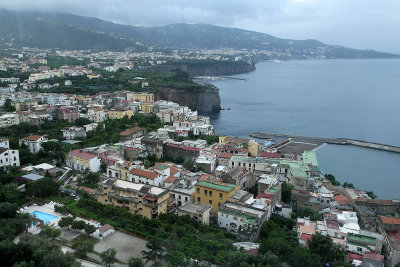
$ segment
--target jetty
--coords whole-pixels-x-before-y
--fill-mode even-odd
[[[317,146],[324,144],[349,145],[357,146],[362,147],[380,150],[389,152],[400,153],[400,147],[372,142],[360,140],[343,138],[328,138],[320,137],[300,136],[275,133],[259,132],[257,133],[248,134],[253,138],[262,139],[278,138],[289,139],[297,143],[304,143],[313,144]]]
[[[241,80],[246,81],[246,79],[244,78],[240,78],[225,76],[221,76],[221,78],[228,79],[237,80]]]

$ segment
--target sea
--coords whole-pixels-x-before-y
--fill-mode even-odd
[[[326,60],[273,61],[257,63],[255,71],[231,76],[227,79],[215,80],[211,81],[220,91],[222,111],[217,114],[210,115],[216,134],[249,138],[248,134],[256,132],[270,132],[297,135],[325,137],[339,137],[357,139],[392,145],[400,146],[400,59],[330,59]],[[400,199],[400,154],[352,146],[324,145],[316,149],[319,165],[323,172],[332,174],[341,182],[350,182],[360,189],[373,191],[381,199]]]

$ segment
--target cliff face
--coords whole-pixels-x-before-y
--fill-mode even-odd
[[[180,69],[188,73],[192,76],[220,76],[237,74],[242,73],[250,72],[255,70],[255,64],[241,61],[239,62],[195,62],[191,63],[177,64],[157,65],[144,68],[142,69],[147,70],[153,70],[155,69],[165,71],[169,71],[175,69]]]
[[[192,110],[196,110],[200,112],[217,112],[221,109],[220,102],[221,102],[219,93],[219,89],[208,89],[200,92],[192,91],[185,91],[176,89],[166,88],[159,88],[158,93],[156,96],[156,100],[166,100],[178,103],[182,105],[187,106]]]

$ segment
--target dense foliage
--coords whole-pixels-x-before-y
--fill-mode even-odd
[[[75,266],[79,266],[74,256],[69,253],[64,254],[60,249],[60,244],[52,239],[60,234],[57,230],[45,228],[43,234],[34,236],[28,235],[21,235],[17,244],[13,242],[14,237],[26,230],[27,225],[31,225],[33,219],[27,214],[23,214],[17,213],[18,206],[14,204],[4,202],[0,204],[0,220],[1,224],[0,231],[0,261],[2,266],[59,266],[64,267]]]

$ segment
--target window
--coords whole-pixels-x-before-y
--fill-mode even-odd
[[[208,192],[208,190],[204,190],[204,195],[207,196]]]
[[[223,198],[223,194],[221,193],[219,193],[219,198],[222,199]]]
[[[200,197],[197,197],[197,202],[200,203],[201,201]]]
[[[209,200],[209,204],[212,204],[212,200]]]
[[[211,198],[212,194],[212,191],[209,191],[209,195]]]
[[[360,252],[362,252],[362,248],[358,247],[357,246],[357,251]]]
[[[197,188],[197,194],[200,194],[200,188]]]

